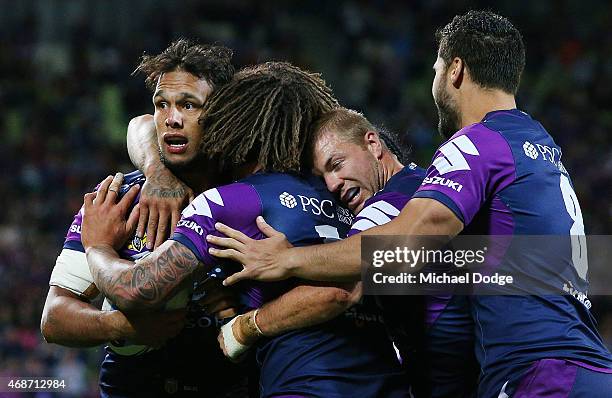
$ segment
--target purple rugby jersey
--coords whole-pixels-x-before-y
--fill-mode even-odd
[[[195,394],[206,392],[212,396],[246,389],[247,382],[246,371],[242,366],[234,364],[226,360],[217,343],[217,337],[222,321],[207,313],[193,300],[188,306],[185,328],[174,338],[169,340],[163,347],[132,356],[125,356],[115,353],[111,347],[106,347],[106,354],[100,368],[100,387],[102,396],[162,396],[170,388],[180,393],[191,392]],[[81,243],[82,209],[80,209],[68,230],[63,249],[85,252]],[[146,235],[142,240],[134,236],[119,251],[120,257],[134,261],[148,253],[146,246]],[[134,184],[142,185],[146,179],[139,170],[125,175],[119,194],[123,196]],[[199,368],[202,358],[206,358],[209,370],[203,374]],[[87,281],[76,281],[84,286],[93,283],[93,279]],[[67,275],[73,279],[77,275]],[[134,203],[138,203],[139,195]]]
[[[261,368],[260,388],[262,397],[291,395],[327,398],[339,398],[358,393],[360,397],[408,397],[407,376],[397,360],[392,345],[378,316],[365,315],[355,309],[345,315],[316,326],[293,331],[274,337],[260,340],[257,345],[256,359]],[[271,226],[284,233],[294,246],[310,245],[343,238],[348,232],[354,218],[348,210],[337,203],[320,179],[310,176],[274,173],[258,173],[235,183],[210,190],[197,197],[185,210],[172,238],[189,248],[204,265],[224,276],[237,270],[236,264],[220,261],[208,255],[207,234],[217,234],[213,224],[221,222],[256,239],[264,237],[257,227],[255,220],[261,214]],[[237,285],[248,308],[256,308],[298,285],[297,279],[271,283],[245,281]]]
[[[468,397],[475,392],[478,370],[474,352],[474,328],[467,297],[444,294],[431,294],[426,296],[377,296],[376,300],[382,309],[388,332],[398,349],[409,374],[413,392],[418,397]],[[366,201],[362,210],[356,216],[350,231],[349,236],[386,223],[397,216],[420,186],[425,176],[425,170],[412,163],[406,166],[387,181],[384,188]]]
[[[583,293],[588,290],[585,266],[576,260],[576,248],[569,237],[584,235],[582,216],[568,173],[561,161],[562,151],[543,127],[524,112],[513,109],[488,113],[481,122],[462,128],[438,149],[424,181],[414,197],[435,199],[448,207],[465,225],[463,234],[486,235],[536,235],[557,236],[555,242],[563,242],[553,249],[542,247],[537,255],[512,255],[509,246],[502,246],[503,250],[491,265],[490,270],[512,275],[526,274],[556,294],[533,294],[525,284],[516,283],[511,287],[488,286],[481,289],[489,295],[472,295],[471,300],[472,316],[476,323],[476,352],[482,370],[479,385],[479,396],[486,397],[498,396],[504,384],[512,392],[512,385],[536,361],[548,358],[568,359],[602,368],[612,368],[612,358],[597,332],[594,320],[585,301],[564,293],[563,284],[570,284]],[[497,291],[507,295],[494,295]]]

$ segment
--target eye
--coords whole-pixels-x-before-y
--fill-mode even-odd
[[[184,107],[186,110],[190,110],[195,108],[195,105],[194,104],[190,102],[186,102],[184,105]]]
[[[334,160],[336,161],[332,162],[332,168],[333,170],[337,170],[341,169],[343,164],[343,160],[339,159],[340,160]]]
[[[166,109],[168,107],[168,103],[165,101],[159,101],[155,103],[155,107],[161,109]]]

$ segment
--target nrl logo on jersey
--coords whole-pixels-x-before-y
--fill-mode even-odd
[[[147,240],[146,233],[143,238],[140,238],[136,236],[133,239],[128,245],[127,249],[132,251],[141,252],[146,246]]]

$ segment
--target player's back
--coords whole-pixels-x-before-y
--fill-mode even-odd
[[[457,211],[465,217],[466,228],[463,233],[493,235],[496,247],[503,249],[503,256],[489,263],[487,271],[519,276],[514,284],[503,287],[494,285],[479,286],[472,300],[473,315],[476,322],[478,359],[483,370],[480,390],[487,391],[488,386],[501,386],[508,378],[507,369],[520,370],[537,360],[545,358],[562,358],[597,367],[611,368],[612,360],[596,329],[595,322],[587,307],[586,250],[582,214],[568,174],[561,161],[562,151],[545,129],[525,113],[517,110],[490,112],[482,122],[465,128],[456,134],[451,141],[467,137],[476,151],[464,142],[457,142],[470,155],[466,174],[477,175],[472,180],[449,174],[467,190],[478,191],[478,175],[482,174],[484,196],[478,211],[470,213],[471,202],[458,199],[454,203],[465,204]],[[584,294],[581,299],[567,294],[563,287],[569,285]],[[480,167],[479,158],[488,158],[486,167]],[[539,235],[529,243],[522,236]],[[498,236],[516,235],[513,239]],[[461,194],[452,193],[456,199]]]
[[[127,341],[113,341],[106,348],[106,354],[100,370],[100,382],[102,396],[189,396],[201,394],[205,388],[210,397],[225,394],[234,389],[234,385],[241,385],[235,390],[246,390],[245,370],[241,367],[231,363],[225,359],[217,343],[217,334],[222,322],[206,312],[195,302],[188,301],[191,295],[189,291],[183,291],[180,297],[173,298],[178,309],[188,303],[188,310],[185,327],[176,337],[166,342],[163,347],[157,349],[147,346],[134,344]],[[150,252],[146,247],[146,238],[140,239],[135,236],[118,251],[122,258],[133,260],[141,258]],[[82,214],[79,210],[70,228],[64,245],[65,249],[83,252],[83,248],[80,238]],[[143,185],[146,179],[139,170],[125,175],[119,194],[123,195],[134,185]],[[210,369],[206,372],[200,372],[202,358],[206,358]],[[106,299],[103,309],[109,310],[115,307]],[[74,279],[76,274],[68,277]]]
[[[262,366],[261,377],[262,396],[272,396],[278,392],[302,394],[317,397],[345,397],[356,393],[361,397],[407,397],[407,382],[385,330],[382,317],[377,307],[370,302],[369,305],[357,306],[332,321],[316,326],[290,332],[261,342],[258,347],[257,359]],[[347,209],[337,204],[320,179],[310,176],[302,177],[286,174],[258,174],[241,181],[254,187],[262,206],[262,214],[268,223],[286,235],[288,240],[295,246],[315,244],[345,237],[352,222],[352,215]],[[298,279],[270,284],[254,284],[257,293],[251,306],[256,307],[301,283]]]
[[[468,297],[444,293],[423,296],[415,295],[386,295],[376,296],[377,303],[382,307],[387,328],[403,359],[403,363],[409,374],[412,389],[416,397],[468,397],[475,393],[478,369],[474,355],[474,328],[471,316]],[[387,222],[396,217],[412,197],[425,178],[425,170],[411,163],[389,179],[384,188],[366,201],[363,209],[356,217],[349,236]]]

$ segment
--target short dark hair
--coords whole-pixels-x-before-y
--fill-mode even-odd
[[[186,39],[182,38],[173,42],[161,53],[157,55],[144,54],[141,58],[140,63],[132,74],[143,73],[146,77],[145,83],[149,89],[154,90],[156,86],[158,79],[163,73],[180,70],[190,73],[200,78],[204,78],[214,89],[230,81],[234,73],[234,68],[231,63],[233,53],[231,49],[221,46],[215,46],[203,44],[198,44]]]
[[[454,57],[459,57],[464,61],[474,82],[485,88],[495,88],[516,95],[525,63],[525,50],[521,34],[508,19],[488,11],[470,11],[466,14],[455,16],[451,22],[435,33],[439,48],[439,55],[448,66]]]
[[[278,172],[299,171],[305,160],[305,148],[312,138],[315,123],[321,115],[339,105],[331,90],[319,74],[311,73],[285,62],[270,62],[246,68],[236,73],[231,81],[214,92],[205,103],[200,121],[204,132],[202,150],[207,157],[219,160],[222,170],[243,165],[248,162],[256,160],[264,170]]]

